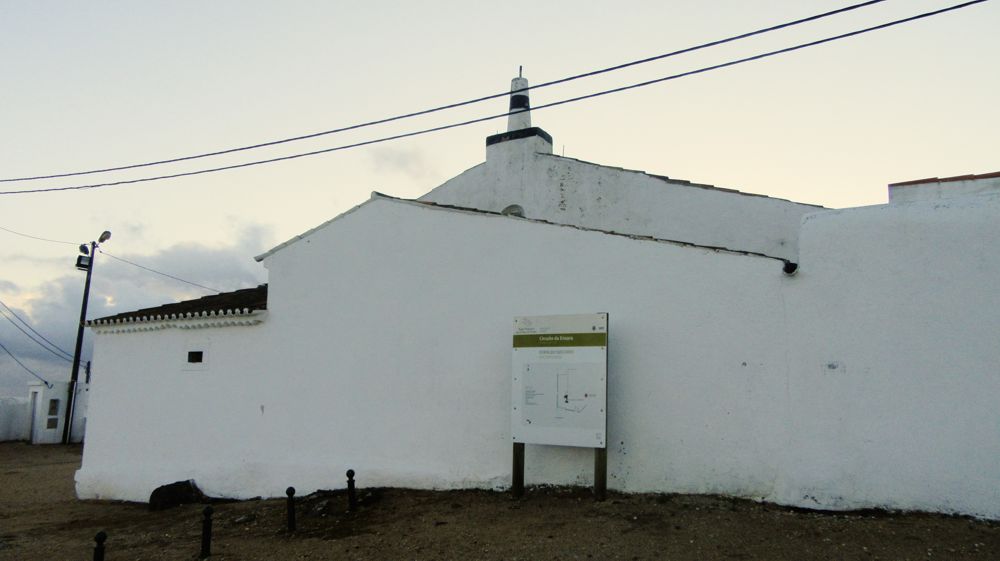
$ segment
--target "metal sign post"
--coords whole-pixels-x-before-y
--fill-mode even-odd
[[[512,395],[511,428],[513,442],[512,493],[518,497],[524,494],[524,445],[528,443],[595,448],[594,492],[597,500],[604,500],[606,492],[607,457],[606,453],[608,313],[594,314],[516,317],[514,323],[512,373]]]

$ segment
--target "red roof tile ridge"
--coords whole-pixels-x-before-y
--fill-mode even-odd
[[[890,183],[889,186],[893,187],[917,185],[931,183],[939,183],[965,181],[994,178],[1000,177],[1000,171],[983,174],[970,174],[940,178],[935,177],[894,183]]]

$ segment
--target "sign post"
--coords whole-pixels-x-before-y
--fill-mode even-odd
[[[514,496],[523,495],[524,444],[537,444],[595,448],[594,488],[596,500],[604,500],[606,485],[606,452],[608,313],[594,314],[516,317],[514,323],[512,373],[512,401],[511,430],[514,443],[512,489]]]

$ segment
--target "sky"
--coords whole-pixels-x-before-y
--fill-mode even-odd
[[[0,5],[0,178],[47,175],[173,158],[312,133],[505,91],[520,67],[533,84],[632,61],[847,6],[851,0],[666,0],[603,2],[333,1],[9,1]],[[568,157],[835,208],[885,204],[887,184],[906,180],[998,171],[1000,61],[1000,2],[990,1],[939,16],[783,55],[625,92],[533,112],[532,120],[554,137],[554,152]],[[372,191],[413,199],[485,159],[484,137],[505,129],[505,118],[445,131],[261,166],[174,179],[75,191],[0,196],[0,300],[65,351],[73,352],[85,274],[73,268],[79,245],[111,230],[105,253],[217,290],[233,290],[266,282],[267,273],[252,257],[367,200]],[[954,5],[958,0],[887,0],[872,6],[754,38],[531,92],[533,106],[705,67]],[[455,110],[237,154],[119,172],[37,181],[0,183],[1,191],[83,185],[183,172],[323,149],[506,112],[507,99],[497,99]],[[212,293],[206,290],[97,254],[88,319]],[[67,380],[70,364],[30,341],[8,321],[0,318],[0,341],[36,373],[49,380]],[[0,395],[24,395],[32,378],[0,350]]]

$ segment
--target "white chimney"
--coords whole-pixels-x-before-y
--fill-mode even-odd
[[[528,85],[528,80],[520,76],[512,79],[511,84],[511,92],[509,110],[511,113],[508,117],[508,132],[530,128],[531,124],[529,96],[527,91]]]
[[[508,126],[507,131],[486,137],[487,157],[487,162],[496,162],[500,161],[511,162],[535,153],[552,154],[552,137],[540,128],[532,126],[531,122],[527,80],[520,75],[512,79],[509,105]]]

